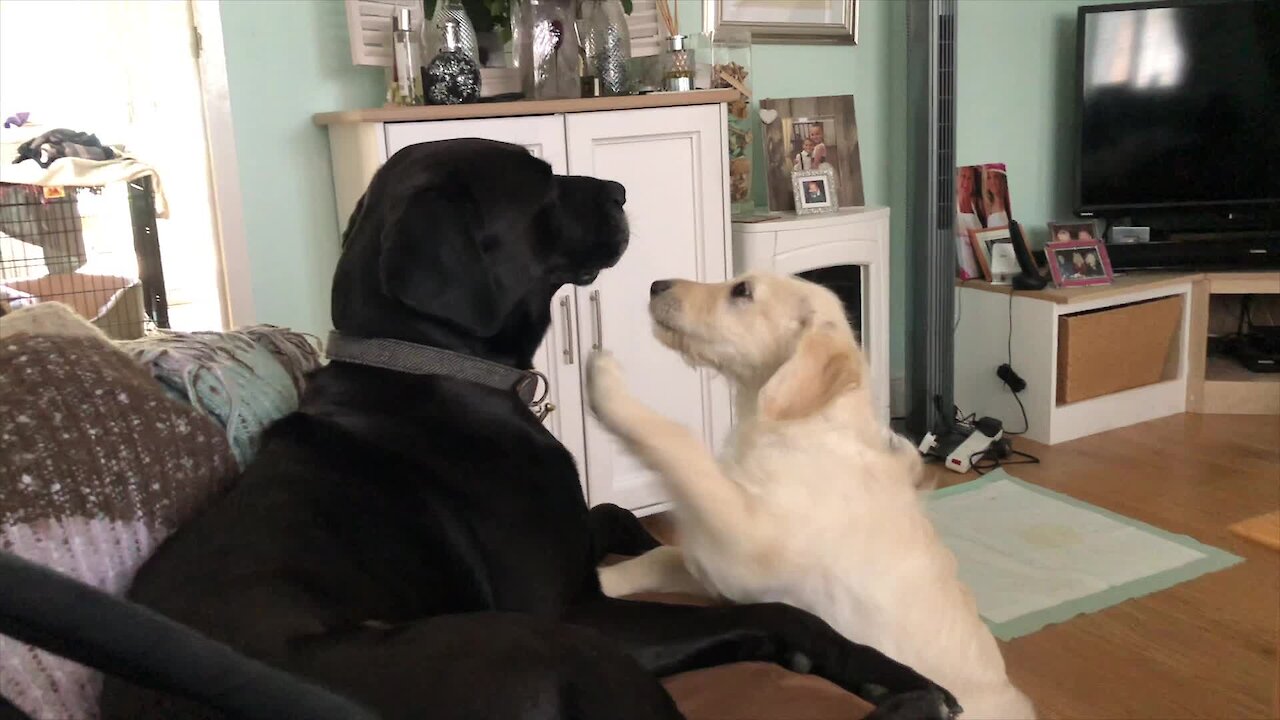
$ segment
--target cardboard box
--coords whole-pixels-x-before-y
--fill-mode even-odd
[[[1056,398],[1059,406],[1177,378],[1177,343],[1183,310],[1182,297],[1171,297],[1059,317],[1059,341]]]

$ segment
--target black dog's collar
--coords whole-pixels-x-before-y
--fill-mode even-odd
[[[543,403],[549,390],[546,376],[535,370],[522,370],[487,360],[430,346],[395,339],[354,337],[335,332],[330,332],[326,353],[330,359],[411,374],[445,376],[502,390],[513,391],[527,404],[533,407]],[[540,418],[555,408],[548,403],[539,409]]]

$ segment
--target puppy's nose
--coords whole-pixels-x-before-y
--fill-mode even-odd
[[[620,205],[625,205],[626,199],[626,191],[624,186],[619,183],[611,181],[606,181],[606,191],[609,198]]]
[[[665,292],[671,288],[674,283],[669,280],[659,280],[653,282],[650,287],[650,294],[652,298]]]

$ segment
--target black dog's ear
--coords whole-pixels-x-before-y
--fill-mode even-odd
[[[388,294],[419,313],[448,322],[477,337],[490,337],[496,333],[526,288],[516,287],[511,273],[503,272],[504,257],[489,257],[480,234],[480,220],[470,199],[427,186],[410,194],[383,227],[380,266],[381,283]]]

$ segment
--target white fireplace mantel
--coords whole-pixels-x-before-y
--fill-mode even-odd
[[[886,207],[861,207],[840,210],[834,213],[801,216],[787,214],[778,219],[754,223],[732,223],[734,273],[762,270],[796,274],[827,267],[855,265],[861,267],[861,341],[869,361],[876,401],[885,422],[889,421],[890,394],[889,357],[890,210]]]

